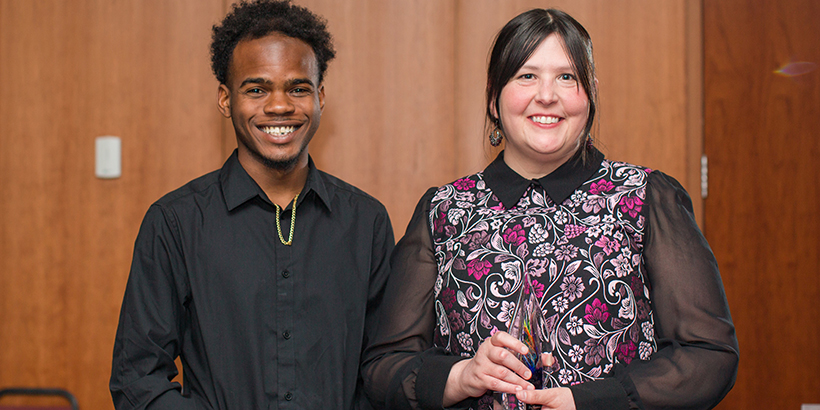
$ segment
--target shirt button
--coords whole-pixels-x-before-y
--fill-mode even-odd
[[[283,270],[281,273],[281,275],[285,278],[289,278],[290,274],[291,273],[287,270]]]
[[[287,392],[284,397],[287,401],[291,401],[293,398],[293,394],[291,392]]]
[[[283,337],[286,339],[290,339],[291,335],[289,331],[288,332],[287,330],[283,332]]]

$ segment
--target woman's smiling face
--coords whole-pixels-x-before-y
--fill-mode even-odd
[[[564,48],[563,40],[556,34],[550,34],[540,44],[534,52],[501,91],[499,99],[498,116],[506,138],[504,161],[516,172],[527,178],[540,178],[550,173],[573,156],[579,147],[579,142],[589,116],[589,99],[585,91],[578,81],[570,59]]]

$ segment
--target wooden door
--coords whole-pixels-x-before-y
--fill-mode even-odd
[[[705,150],[709,158],[709,195],[704,204],[706,234],[719,262],[740,344],[740,367],[736,384],[719,409],[799,409],[802,403],[820,403],[820,311],[816,308],[820,297],[820,195],[818,191],[820,147],[820,73],[816,68],[820,60],[820,3],[814,0],[704,1],[704,66]]]

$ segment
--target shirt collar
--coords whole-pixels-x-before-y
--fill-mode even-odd
[[[555,204],[560,204],[565,200],[579,187],[597,172],[605,156],[593,147],[589,159],[585,163],[578,157],[574,157],[563,164],[551,173],[541,178],[529,180],[521,176],[511,169],[503,160],[503,150],[497,157],[483,172],[485,182],[506,209],[512,209],[519,201],[531,184],[540,185]]]
[[[237,149],[236,149],[221,168],[219,178],[227,208],[231,211],[253,198],[258,197],[272,206],[271,202],[258,185],[243,168],[238,159]],[[306,182],[298,201],[300,205],[311,191],[331,210],[331,199],[328,189],[320,172],[316,167],[311,157],[308,157],[308,174]]]

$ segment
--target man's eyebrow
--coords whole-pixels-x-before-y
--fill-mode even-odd
[[[286,81],[286,84],[288,87],[296,85],[307,84],[311,86],[311,87],[315,87],[313,81],[308,78],[297,78]]]
[[[269,80],[262,78],[247,78],[240,84],[240,88],[248,84],[258,84],[271,85],[273,82]]]
[[[287,88],[296,85],[307,84],[314,88],[315,86],[314,82],[308,78],[296,78],[288,80],[285,84]],[[240,88],[248,84],[255,84],[272,85],[273,81],[263,78],[260,77],[256,78],[248,78],[243,81],[240,85]]]

